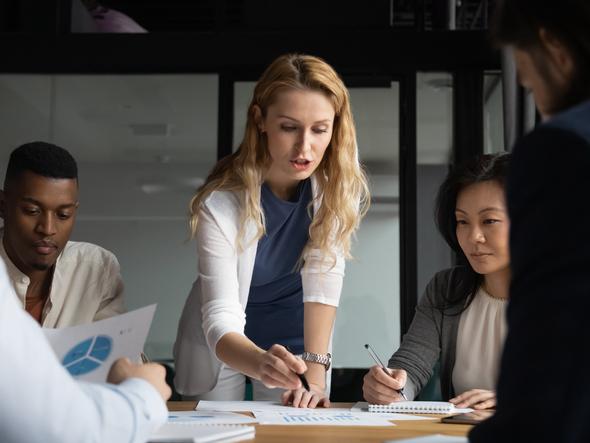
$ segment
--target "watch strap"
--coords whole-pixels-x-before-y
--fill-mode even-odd
[[[331,361],[331,353],[323,354],[319,354],[313,353],[306,351],[304,351],[301,357],[304,361],[321,364],[325,366],[326,370],[330,369]]]

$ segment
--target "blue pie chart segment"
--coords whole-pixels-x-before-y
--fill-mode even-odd
[[[71,375],[76,376],[84,375],[93,371],[100,367],[104,361],[106,361],[112,350],[112,339],[104,335],[99,335],[85,340],[74,346],[65,356],[62,363]]]
[[[94,345],[90,351],[90,356],[91,356],[101,361],[101,362],[106,360],[110,354],[112,347],[112,341],[110,337],[104,336],[97,336]]]

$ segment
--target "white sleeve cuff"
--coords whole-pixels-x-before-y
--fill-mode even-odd
[[[167,407],[160,394],[149,382],[140,378],[130,378],[117,385],[117,388],[123,388],[122,391],[126,393],[129,392],[135,395],[143,400],[144,407],[143,410],[145,419],[153,425],[153,430],[155,430],[167,421],[168,415]]]
[[[337,307],[339,303],[343,282],[345,262],[343,256],[336,256],[336,261],[334,264],[329,257],[325,258],[320,255],[318,250],[312,250],[308,255],[304,266],[301,271],[303,291],[303,302],[315,302]]]

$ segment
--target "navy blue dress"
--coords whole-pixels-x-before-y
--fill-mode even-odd
[[[303,353],[303,293],[301,276],[297,265],[302,252],[309,239],[309,227],[312,222],[307,208],[312,200],[311,183],[308,178],[300,183],[293,201],[286,201],[275,196],[265,183],[261,190],[261,201],[266,223],[266,235],[259,239],[246,311],[245,335],[261,348],[266,350],[275,343],[289,347],[294,354]]]

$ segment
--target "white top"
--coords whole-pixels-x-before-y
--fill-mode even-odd
[[[245,315],[258,242],[253,240],[257,231],[253,222],[247,225],[242,243],[244,248],[242,252],[238,251],[236,242],[240,227],[240,199],[238,194],[230,191],[214,191],[202,204],[197,233],[198,275],[186,302],[179,324],[174,350],[176,375],[175,386],[178,392],[184,395],[198,395],[212,390],[217,382],[221,364],[215,353],[217,343],[222,336],[230,332],[244,334]],[[330,257],[324,258],[317,248],[308,252],[302,270],[303,302],[315,302],[334,306],[338,306],[344,274],[344,256],[336,250],[336,262],[334,266]],[[317,195],[317,183],[312,175],[312,191],[314,199],[314,211],[318,210],[320,199],[315,199]]]
[[[96,442],[144,442],[153,431],[167,420],[167,410],[157,390],[144,380],[134,378],[117,385],[76,382],[57,360],[38,324],[19,306],[12,286],[9,282],[3,260],[0,260],[0,353],[2,360],[0,383],[0,442],[5,443],[74,443],[91,441]]]
[[[478,389],[495,390],[498,377],[500,361],[503,347],[507,332],[506,311],[508,300],[493,297],[480,288],[469,307],[462,314],[459,322],[456,349],[456,354],[452,377],[454,392],[458,395],[470,389]]]
[[[125,312],[123,297],[123,285],[118,261],[112,253],[96,245],[90,243],[69,241],[66,245],[56,261],[50,294],[42,312],[42,327],[57,328],[91,323],[95,321],[111,317]],[[8,274],[22,306],[24,309],[27,289],[31,280],[17,268],[8,257],[4,248],[3,241],[0,240],[0,256],[4,259]],[[4,232],[0,230],[0,237]]]

